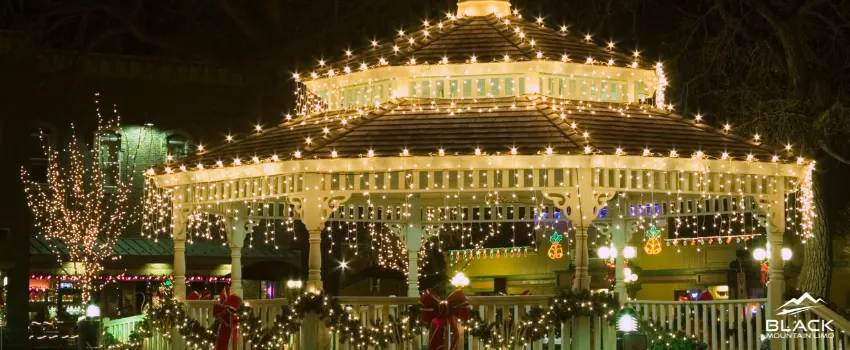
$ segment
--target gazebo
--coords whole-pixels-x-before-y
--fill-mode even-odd
[[[647,62],[637,53],[620,53],[613,44],[597,45],[590,37],[522,18],[507,0],[460,0],[457,12],[383,42],[372,42],[369,47],[294,75],[299,87],[298,109],[275,126],[258,125],[251,133],[230,136],[218,146],[199,146],[195,154],[147,172],[145,227],[147,235],[174,237],[175,296],[185,298],[185,241],[209,236],[208,225],[220,225],[232,251],[232,291],[242,295],[240,255],[247,235],[264,220],[287,225],[300,220],[309,232],[309,269],[306,290],[321,290],[321,240],[330,238],[327,221],[368,222],[382,227],[374,234],[398,237],[405,245],[397,253],[406,261],[409,297],[419,297],[419,256],[425,241],[445,224],[524,222],[544,226],[560,220],[570,223],[564,234],[572,242],[575,271],[571,286],[576,290],[589,289],[589,232],[619,250],[639,226],[655,225],[628,214],[628,208],[645,208],[658,220],[694,212],[705,214],[751,213],[758,218],[771,246],[767,303],[745,317],[758,317],[758,333],[738,334],[739,345],[758,343],[762,317],[777,318],[774,310],[785,301],[782,250],[786,222],[801,222],[795,230],[804,241],[810,234],[813,217],[811,175],[814,163],[793,153],[790,148],[774,148],[758,139],[734,136],[730,126],[715,129],[697,117],[677,115],[664,98],[667,81],[661,63]],[[640,304],[626,299],[621,253],[617,255],[616,291],[623,303],[632,302],[644,316],[672,325],[674,317],[708,317],[708,312],[672,304]],[[575,349],[602,348],[602,344],[580,330],[598,327],[586,319],[573,322]],[[723,306],[711,305],[712,312],[729,312],[740,327],[748,327],[734,312],[758,301],[744,301]],[[687,324],[687,332],[707,337],[696,329]]]

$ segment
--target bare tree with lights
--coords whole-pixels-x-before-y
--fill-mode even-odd
[[[94,280],[103,270],[103,262],[108,259],[118,259],[112,250],[119,237],[132,220],[129,202],[133,170],[127,171],[123,178],[116,159],[110,159],[110,145],[104,144],[102,135],[110,134],[112,130],[118,127],[118,120],[105,122],[99,117],[96,136],[89,152],[85,152],[85,145],[78,142],[73,125],[71,140],[61,153],[46,143],[44,149],[48,163],[46,183],[37,183],[26,169],[22,167],[22,179],[29,206],[34,216],[34,225],[37,233],[48,241],[60,264],[67,262],[72,263],[81,285],[83,302],[89,302],[95,288]]]

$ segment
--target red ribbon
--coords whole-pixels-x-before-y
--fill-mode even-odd
[[[432,291],[428,290],[420,298],[421,313],[420,317],[423,322],[430,322],[431,326],[429,334],[429,350],[455,350],[459,342],[459,331],[457,323],[458,319],[465,321],[469,319],[470,315],[470,310],[467,301],[463,292],[458,290],[450,294],[448,298],[444,301],[439,299]],[[446,349],[446,335],[447,325],[451,331],[451,342]]]

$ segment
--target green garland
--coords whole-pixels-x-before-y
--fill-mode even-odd
[[[259,349],[281,349],[296,334],[300,331],[303,320],[308,313],[316,314],[332,332],[337,332],[340,343],[349,343],[378,348],[387,348],[392,344],[406,344],[431,325],[421,321],[418,306],[411,307],[400,317],[389,316],[387,320],[376,319],[365,325],[334,299],[322,293],[306,293],[299,295],[292,304],[283,306],[280,314],[272,325],[264,327],[259,316],[250,307],[243,304],[239,310],[239,324],[240,338],[252,344]],[[493,349],[513,348],[540,340],[552,330],[559,336],[561,324],[575,317],[603,317],[613,326],[615,314],[621,307],[614,293],[591,293],[586,290],[575,292],[565,289],[549,299],[549,306],[545,308],[533,307],[518,321],[510,317],[501,317],[495,322],[485,322],[478,313],[473,312],[466,326],[471,335],[476,338],[486,347]],[[158,305],[147,310],[143,321],[127,342],[117,342],[107,333],[103,338],[107,350],[141,350],[144,339],[152,337],[155,329],[168,338],[170,329],[177,328],[186,341],[187,349],[209,349],[215,347],[216,325],[205,327],[198,321],[187,316],[182,303],[171,297],[167,297]],[[680,332],[668,332],[651,323],[641,321],[639,331],[645,333],[652,350],[704,350],[708,345]]]
[[[252,308],[243,304],[239,309],[238,328],[240,332],[240,338],[252,344],[259,349],[280,349],[284,344],[288,344],[292,336],[299,332],[303,320],[308,313],[317,314],[324,322],[326,327],[332,331],[339,330],[339,342],[344,343],[356,343],[378,348],[385,348],[392,344],[403,344],[414,338],[425,325],[419,319],[419,307],[410,307],[404,316],[397,319],[391,315],[386,321],[378,319],[365,326],[348,312],[333,298],[327,297],[323,292],[302,294],[290,305],[283,305],[280,313],[273,324],[267,327],[263,327],[260,319]],[[142,349],[144,339],[152,337],[156,329],[167,338],[171,334],[167,331],[176,327],[185,340],[188,349],[209,349],[215,346],[217,324],[205,327],[198,321],[187,316],[182,303],[168,296],[158,305],[147,310],[144,318],[139,327],[131,334],[127,342],[117,342],[112,336],[105,333],[103,339],[107,350],[138,350]]]
[[[496,349],[513,348],[529,344],[546,336],[550,330],[554,330],[557,336],[560,332],[560,324],[576,317],[602,317],[608,319],[609,323],[613,324],[615,312],[621,307],[616,294],[604,292],[592,294],[587,290],[576,292],[569,290],[563,290],[549,299],[549,307],[545,309],[538,307],[531,308],[518,322],[511,317],[505,318],[489,323],[483,321],[478,313],[473,313],[471,318],[467,325],[471,335],[479,339],[485,347]]]
[[[118,342],[110,335],[104,334],[103,340],[107,350],[137,350],[142,349],[144,339],[152,337],[155,331],[159,331],[166,338],[170,337],[170,329],[177,327],[180,335],[184,337],[188,348],[207,349],[214,347],[215,341],[215,325],[208,328],[203,327],[200,322],[189,317],[186,313],[182,303],[166,294],[158,305],[148,308],[145,312],[145,316],[137,329],[130,334],[128,342]]]
[[[695,336],[689,336],[683,332],[679,331],[675,331],[671,332],[652,322],[648,321],[640,321],[638,331],[642,333],[646,336],[650,350],[704,350],[708,348],[707,344],[701,341]]]

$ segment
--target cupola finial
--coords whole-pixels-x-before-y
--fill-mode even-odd
[[[493,13],[505,15],[509,15],[511,10],[510,0],[458,0],[458,16],[484,16]]]

